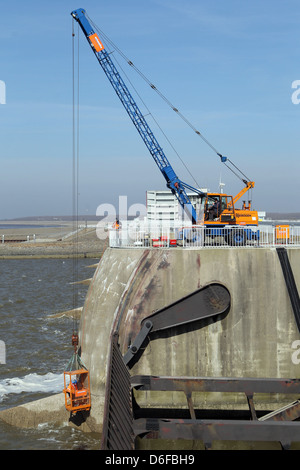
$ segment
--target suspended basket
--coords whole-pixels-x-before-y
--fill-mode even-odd
[[[71,358],[64,372],[64,383],[65,405],[66,409],[72,413],[70,414],[75,414],[79,411],[87,411],[91,408],[90,385],[89,372],[81,360],[78,354],[74,353]]]

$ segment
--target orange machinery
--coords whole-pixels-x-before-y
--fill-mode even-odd
[[[221,193],[208,193],[206,196],[204,206],[204,226],[225,225],[258,225],[258,215],[257,211],[251,210],[251,201],[248,201],[248,204],[244,201],[241,209],[236,209],[235,206],[236,202],[250,189],[254,188],[254,182],[248,181],[243,189],[234,197]]]

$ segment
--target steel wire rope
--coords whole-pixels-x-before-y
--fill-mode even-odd
[[[78,199],[79,195],[78,191],[79,185],[79,35],[78,33],[77,54],[77,84],[75,79],[76,71],[75,69],[76,65],[75,57],[76,53],[75,48],[75,41],[74,20],[73,18],[72,25],[72,226],[73,230],[72,237],[72,252],[73,268],[72,272],[73,278],[73,309],[78,308],[78,246],[79,241],[78,236]],[[76,311],[73,314],[73,334],[78,334],[78,322],[76,318]]]
[[[220,158],[227,168],[235,174],[239,179],[245,183],[244,179],[239,175],[224,161],[224,157],[205,137],[171,102],[134,64],[122,51],[117,45],[113,43],[107,35],[86,15],[89,20],[95,29],[121,56],[128,64],[129,66],[133,68],[150,87],[156,92],[181,119],[213,150]],[[249,181],[251,180],[243,174],[244,173],[227,157],[225,157],[228,162]],[[192,173],[188,170],[190,174]]]

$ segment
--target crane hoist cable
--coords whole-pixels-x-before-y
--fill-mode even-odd
[[[167,104],[199,137],[220,157],[221,162],[245,184],[251,180],[229,159],[229,158],[220,153],[196,127],[180,112],[178,108],[174,106],[166,96],[149,80],[122,51],[117,45],[113,43],[110,39],[86,14],[86,16],[95,29],[101,36],[108,43],[113,47],[128,64],[131,68],[135,70],[140,76]],[[188,171],[191,176],[193,174],[187,169],[186,165],[182,162]],[[178,154],[177,154],[181,161],[182,161]],[[232,169],[229,165],[232,165]],[[172,145],[173,151],[174,149]]]
[[[72,102],[73,100],[72,107],[72,203],[73,247],[73,309],[78,308],[78,243],[78,201],[79,193],[78,189],[79,185],[79,38],[76,52],[75,41],[74,21],[72,21]],[[77,334],[78,328],[75,312],[73,315],[73,336]],[[77,60],[77,72],[76,69],[76,58]]]
[[[73,163],[72,178],[72,193],[73,215],[73,304],[74,308],[73,319],[73,330],[72,339],[73,353],[64,371],[64,387],[65,407],[73,416],[80,412],[88,412],[91,407],[91,397],[89,371],[83,362],[78,351],[79,340],[76,313],[75,309],[78,302],[78,287],[77,283],[78,277],[78,195],[79,153],[79,43],[77,54],[78,67],[77,78],[77,91],[75,85],[75,43],[74,20],[72,23],[72,67],[73,121],[72,144],[72,159]]]

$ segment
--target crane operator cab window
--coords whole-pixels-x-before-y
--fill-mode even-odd
[[[221,206],[220,199],[217,195],[216,197],[207,197],[205,207],[205,220],[213,220],[217,219],[220,215],[221,211]]]
[[[228,203],[227,196],[219,195],[215,195],[213,196],[209,196],[206,198],[205,205],[205,220],[208,221],[218,220],[224,210],[228,209]]]

